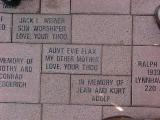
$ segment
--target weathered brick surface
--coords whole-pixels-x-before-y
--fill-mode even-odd
[[[1,50],[0,57],[0,102],[24,102],[35,103],[39,101],[40,89],[40,69],[41,65],[40,62],[41,58],[40,54],[41,48],[40,50],[40,45],[32,45],[14,44],[0,44],[0,52]]]
[[[84,43],[93,44],[113,44],[130,45],[131,43],[131,27],[132,21],[131,16],[125,15],[118,16],[116,15],[73,15],[72,22],[72,41],[73,43],[77,43],[86,44]]]
[[[12,34],[13,38],[13,42],[30,43],[70,43],[71,39],[71,17],[68,15],[43,15],[37,14],[39,15],[31,14],[16,14],[14,15],[13,16],[13,32]]]
[[[133,29],[133,44],[136,45],[149,45],[160,44],[160,39],[159,41],[160,35],[160,31],[155,21],[154,17],[150,16],[135,16],[133,20],[134,23],[132,24],[134,24]]]
[[[70,87],[70,75],[54,74],[42,74],[41,79],[41,102],[44,103],[60,103],[67,104],[69,103]]]
[[[70,12],[70,0],[41,0],[41,13],[46,13],[61,14],[69,14]]]
[[[12,25],[11,27],[12,19],[11,14],[6,14],[0,13],[0,42],[11,42],[11,29]]]
[[[103,51],[102,68],[102,73],[108,75],[130,75],[131,73],[131,47],[129,46],[103,46]]]
[[[38,104],[24,104],[8,103],[0,103],[0,119],[3,120],[41,120],[41,106]]]
[[[124,1],[120,0],[91,0],[93,1],[89,0],[71,0],[71,6],[72,4],[71,12],[74,13],[100,13],[115,14],[129,14],[130,10],[130,0],[122,0]]]
[[[134,47],[133,56],[133,72],[132,81],[133,79],[132,88],[132,99],[133,105],[138,105],[155,106],[159,106],[160,102],[160,97],[159,99],[160,92],[159,81],[160,69],[159,71],[160,65],[160,57],[159,55],[160,51],[160,47],[146,46],[136,46],[138,47]]]
[[[57,44],[48,45],[50,44],[45,44],[43,47],[43,60],[42,69],[43,73],[61,73],[80,74],[100,74],[101,70],[101,46],[91,45],[73,45]]]
[[[117,76],[106,76],[80,75],[72,75],[71,78],[71,103],[76,104],[81,104],[100,105],[115,105],[112,103],[115,103],[119,105],[130,105],[130,99],[131,93],[130,95],[131,87],[131,77]]]
[[[131,9],[132,14],[139,15],[153,15],[155,11],[155,8],[159,6],[160,4],[160,0],[131,0],[132,2],[132,11]]]
[[[101,120],[101,119],[102,114],[101,116],[102,110],[101,112],[101,107],[91,106],[84,106],[80,105],[82,106],[74,105],[55,105],[45,104],[43,107],[43,120],[63,120],[61,119],[70,120],[76,120],[74,119],[79,120]]]

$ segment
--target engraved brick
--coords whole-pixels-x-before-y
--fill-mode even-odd
[[[13,42],[33,43],[66,43],[70,42],[71,38],[71,17],[66,15],[42,15],[24,14],[17,14],[13,16]]]
[[[157,7],[159,6],[160,2],[160,0],[132,0],[132,10],[131,10],[133,15],[134,14],[141,15],[139,14],[146,15],[153,15],[156,8]]]
[[[41,64],[40,45],[32,45],[14,44],[0,44],[0,52],[1,50],[0,57],[0,102],[26,102],[35,103],[39,101],[39,97],[40,91],[39,92],[40,84],[40,68]]]
[[[70,12],[70,0],[42,0],[41,3],[41,12],[43,13],[47,13],[62,14],[69,14]]]
[[[101,110],[102,108],[98,106],[86,106],[70,105],[51,105],[45,104],[43,108],[43,120],[63,120],[61,119],[70,120],[76,120],[74,119],[79,120],[101,120],[101,112],[102,112]]]
[[[73,38],[72,39],[73,43],[80,43],[99,44],[118,44],[127,45],[131,44],[131,22],[132,24],[131,16],[123,15],[120,16],[114,15],[115,16],[111,15],[73,15],[73,25],[72,34]]]
[[[0,17],[0,42],[11,42],[11,24],[12,18],[10,14],[2,14],[1,12]]]
[[[130,75],[131,73],[131,47],[129,46],[104,46],[103,48],[103,52],[102,69],[102,74],[111,75]]]
[[[64,103],[68,104],[69,102],[69,98],[70,82],[70,75],[54,74],[42,74],[41,81],[41,102],[44,103]]]
[[[82,104],[101,105],[114,105],[114,103],[120,105],[130,105],[130,100],[131,78],[126,76],[104,76],[96,76],[86,75],[88,76],[80,75],[73,75],[71,78],[71,102],[74,104]]]
[[[135,45],[149,45],[160,44],[159,37],[160,39],[160,31],[155,21],[153,16],[135,16],[133,20],[134,20],[133,34],[134,38],[133,36],[133,41]]]
[[[160,48],[155,46],[135,46],[133,50],[133,70],[132,83],[133,81],[132,90],[132,104],[138,106],[138,105],[155,106],[159,106],[160,102],[160,97],[159,99],[160,91],[160,85],[159,87],[160,81],[160,76],[159,78],[160,72],[160,58],[159,54],[160,52]]]
[[[19,6],[15,7],[6,6],[1,0],[0,3],[0,12],[11,13],[35,13],[39,12],[40,5],[39,7],[40,3],[40,0],[22,0]]]
[[[41,120],[40,117],[41,116],[40,113],[41,106],[37,104],[17,104],[7,103],[9,104],[0,103],[0,119],[3,120]]]
[[[45,73],[62,73],[81,74],[100,74],[101,70],[101,48],[100,46],[92,45],[65,45],[59,44],[53,45],[45,44],[43,47],[43,60],[42,71]]]
[[[100,0],[95,0],[89,1],[91,0],[71,0],[72,7],[71,11],[73,12],[71,13],[101,13],[116,14],[129,14],[130,10],[130,0],[104,0],[98,1]]]
[[[143,119],[145,118],[150,119],[155,118],[159,118],[160,113],[160,109],[159,108],[155,108],[141,107],[124,107],[116,106],[116,102],[115,105],[115,107],[110,107],[108,106],[107,108],[107,106],[103,108],[103,118],[106,118],[116,116],[125,115],[123,116],[128,116],[139,119]]]

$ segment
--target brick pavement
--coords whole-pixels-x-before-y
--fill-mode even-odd
[[[154,11],[160,3],[160,0],[22,0],[21,4],[16,8],[9,7],[0,2],[0,92],[0,120],[60,120],[64,119],[71,120],[101,120],[108,117],[119,115],[128,115],[135,118],[156,118],[160,117],[160,96],[160,77],[159,79],[160,71],[160,31],[154,19]]]

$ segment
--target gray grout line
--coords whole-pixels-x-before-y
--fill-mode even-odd
[[[40,0],[39,7],[39,12],[41,15],[42,11],[42,0]]]
[[[39,97],[39,101],[41,104],[41,89],[42,77],[42,73],[41,75],[42,71],[42,61],[43,55],[42,57],[43,49],[43,44],[41,44],[41,64],[40,69],[41,67],[40,78],[40,89],[39,87],[40,91],[39,95],[40,99]]]
[[[89,73],[91,74],[79,73],[74,74],[72,73],[57,73],[59,72],[55,73],[51,73],[43,72],[40,74],[65,74],[69,75],[67,74],[76,75],[90,75],[103,76],[126,76],[127,77],[132,75],[120,75],[114,74],[116,75],[110,74],[102,74],[96,73],[98,74],[93,74]]]
[[[40,104],[44,104],[42,105],[46,104],[59,105],[73,105],[75,104],[63,103],[58,103],[46,102],[43,102],[39,103],[36,104]],[[26,103],[29,104],[31,103]],[[77,105],[78,105],[78,104],[77,103]],[[83,104],[82,103],[82,105],[83,105]]]
[[[15,104],[30,105],[42,105],[42,116],[43,114],[43,105],[47,104],[52,105],[66,105],[81,106],[98,106],[103,108],[104,110],[104,107],[116,107],[112,105],[105,105],[91,104],[69,104],[55,103],[35,103],[21,102],[0,102],[0,104]],[[126,107],[130,108],[133,107],[131,108],[136,107],[142,107],[149,108],[147,107],[152,108],[160,108],[160,106],[155,106],[151,105],[153,106],[149,105],[136,105],[132,106],[126,105],[119,105],[122,107]]]
[[[154,14],[130,14],[133,16],[154,16]]]
[[[25,102],[0,102],[0,104],[39,104],[41,103],[37,103]]]
[[[41,73],[43,73],[43,44],[41,44]]]
[[[97,46],[103,46],[101,45],[106,46],[122,46],[120,47],[127,46],[132,46],[130,47],[135,46],[151,46],[155,47],[159,46],[160,48],[160,45],[128,45],[114,44],[98,44],[94,43],[96,44],[86,43],[34,43],[20,42],[13,42],[11,43],[20,44],[31,44],[35,45],[33,44],[38,45],[36,44],[40,45],[38,44],[44,44],[49,45],[50,44],[57,45],[55,44],[64,45],[82,45],[86,46],[84,45]],[[10,43],[12,42],[0,42],[0,44]]]
[[[103,120],[103,107],[102,105],[101,112],[101,120]]]
[[[66,74],[77,75],[102,75],[98,73],[96,74],[95,73],[93,74],[89,73],[91,74],[79,73],[75,73],[77,74],[71,73],[64,73],[60,72],[62,73],[56,72],[58,73],[51,73],[43,72],[40,74]],[[127,75],[122,75],[124,76],[125,76]],[[114,75],[109,75],[112,76]],[[117,75],[120,76],[121,76],[121,75]]]
[[[40,83],[39,94],[39,103],[41,103],[41,84],[42,74],[40,74],[40,81],[39,85]]]
[[[14,13],[12,14],[25,15],[59,15],[70,16],[72,14],[68,14],[62,13],[64,14],[54,13]],[[8,13],[0,12],[1,13],[7,14],[11,14],[12,13]]]
[[[132,13],[132,0],[130,0],[130,16]]]
[[[73,27],[73,16],[71,14],[71,22],[70,31],[70,35],[71,41],[70,39],[71,43],[70,44],[74,43],[73,42],[73,36],[72,35],[73,31],[72,33]]]
[[[41,115],[40,113],[41,118],[39,119],[43,120],[43,104],[41,104]]]
[[[11,39],[11,43],[13,43],[13,14],[11,14],[11,31],[10,29],[11,35],[10,33]]]
[[[132,78],[133,74],[132,75],[133,71],[133,48],[132,46],[131,53],[132,51],[131,56],[131,75],[132,73],[131,78],[131,107],[133,104],[133,97],[132,99],[133,91],[132,92],[133,85],[133,76]]]
[[[133,37],[134,31],[134,16],[132,14],[132,46],[131,44],[132,47],[137,45],[134,45],[134,40],[133,42],[134,38],[133,40],[134,35]]]
[[[133,102],[132,99],[132,89],[133,81],[132,83],[133,79],[132,81],[133,76],[132,78],[133,74],[132,76],[133,70],[133,35],[134,25],[133,21],[134,23],[134,17],[132,15],[132,40],[131,53],[131,107]]]
[[[103,62],[103,44],[101,47],[101,61],[100,59],[101,65],[101,73],[99,74],[103,75],[103,66],[102,68]]]
[[[105,105],[91,104],[72,104],[58,103],[35,103],[21,102],[0,102],[0,104],[17,104],[30,105],[42,105],[46,104],[57,105],[73,105],[77,106],[75,105],[82,106],[94,106],[107,107],[115,107],[112,105]],[[156,106],[144,105],[137,105],[139,106],[135,105],[133,106],[125,105],[119,105],[122,107],[149,107],[156,108],[154,107],[159,108],[160,108],[160,106]]]
[[[68,13],[70,14],[66,13],[61,13],[63,14],[57,13],[52,13],[54,14],[50,13],[42,13],[41,9],[40,7],[40,12],[36,13],[18,13],[4,12],[0,12],[0,13],[7,14],[24,14],[25,16],[25,14],[40,15],[68,15],[66,16],[73,15],[88,15],[86,16],[93,15],[100,15],[104,16],[102,15],[107,16],[132,16],[130,15],[135,16],[154,16],[154,14],[129,14],[131,13],[127,14],[122,14],[108,13]]]
[[[71,15],[72,7],[72,1],[70,0],[70,13]]]
[[[133,47],[138,46],[151,46],[155,47],[159,46],[160,48],[160,45],[128,45],[114,44],[98,44],[94,43],[96,44],[86,43],[34,43],[20,42],[13,42],[11,43],[20,44],[34,44],[32,45],[36,44],[35,45],[39,44],[37,45],[42,44],[51,45],[49,44],[57,45],[55,44],[64,45],[82,45],[86,46],[84,45],[97,46],[103,46],[101,45],[106,46],[122,46],[120,47],[127,46],[135,46]],[[0,44],[10,43],[12,42],[0,42]]]
[[[85,13],[82,12],[80,13],[72,13],[70,14],[77,15],[131,15],[129,13],[127,14],[119,14],[113,13],[99,12],[88,12],[90,13],[84,12]]]
[[[42,13],[41,9],[42,5],[40,1],[40,3],[41,5],[39,9],[41,10],[37,13],[36,12],[34,13],[30,12],[26,13],[18,13],[14,12],[16,13],[10,12],[0,12],[0,13],[7,14],[24,14],[25,16],[25,14],[40,15],[104,15],[108,16],[106,15],[111,16],[132,16],[130,15],[135,16],[154,16],[154,14],[133,14],[132,15],[131,10],[130,10],[129,14],[120,14],[112,13],[108,13],[96,12],[98,13],[95,12],[91,13],[93,12],[87,13],[70,13],[72,12],[68,13],[61,13],[63,14],[57,13]],[[132,6],[130,6],[130,9],[132,9]]]
[[[69,85],[69,106],[71,103],[71,89],[72,91],[71,84],[72,84],[71,79],[71,75],[70,73]]]

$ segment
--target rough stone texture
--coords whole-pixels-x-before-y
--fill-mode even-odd
[[[160,4],[160,0],[132,0],[132,11],[131,9],[132,14],[141,15],[139,14],[146,15],[153,15],[155,11],[156,7],[158,7]]]
[[[134,45],[149,45],[160,44],[160,39],[159,41],[160,35],[160,31],[153,17],[151,16],[135,16],[133,20],[134,20],[133,35],[133,41]]]
[[[43,108],[43,120],[64,120],[62,119],[69,120],[101,120],[101,116],[102,116],[101,114],[102,110],[101,112],[101,107],[95,106],[86,106],[70,105],[53,105],[45,104]]]
[[[132,79],[133,83],[132,88],[132,101],[133,105],[138,105],[155,106],[160,106],[160,99],[159,94],[160,96],[159,78],[160,72],[159,73],[160,67],[160,47],[142,46],[137,46],[139,47],[134,47],[133,56],[133,74]]]
[[[69,98],[70,92],[69,94],[70,86],[70,75],[54,74],[42,74],[41,79],[41,102],[44,103],[63,103],[68,104],[69,102]]]
[[[70,43],[71,39],[71,17],[68,15],[45,15],[23,14],[17,14],[13,16],[13,42],[32,43]],[[58,37],[59,36],[61,37]]]
[[[114,103],[115,103],[119,105],[130,105],[131,87],[131,77],[117,76],[100,76],[86,75],[88,76],[80,75],[75,75],[71,76],[71,103],[76,104],[82,104],[101,105],[114,105]]]
[[[5,5],[5,3],[4,5],[2,1],[0,1],[0,12],[11,13],[36,13],[40,11],[40,5],[39,7],[40,3],[40,0],[22,0],[19,6],[15,7],[10,7]]]
[[[40,113],[41,106],[38,104],[18,104],[10,103],[6,104],[4,103],[0,103],[0,119],[3,120],[41,120],[40,118],[41,114],[40,116],[41,111]]]
[[[122,107],[116,106],[116,102],[114,107],[104,107],[103,110],[103,118],[105,118],[109,117],[122,115],[129,116],[135,118],[141,119],[148,118],[146,119],[155,118],[159,118],[160,113],[160,109],[159,108],[155,108],[139,107]]]
[[[123,15],[119,16],[115,15],[114,16],[112,15],[73,15],[72,24],[72,42],[75,43],[81,43],[81,44],[85,43],[94,44],[113,44],[130,45],[131,43],[131,25],[132,21],[131,16]]]
[[[35,103],[39,101],[40,89],[40,66],[41,66],[40,62],[41,58],[40,53],[40,45],[32,45],[14,44],[0,44],[0,52],[1,50],[0,57],[0,102],[24,102]],[[9,60],[7,59],[10,58]]]
[[[61,45],[56,44],[48,45],[50,44],[45,44],[43,47],[43,60],[42,69],[43,73],[62,73],[81,74],[100,74],[101,70],[101,46],[91,45]]]
[[[89,0],[71,0],[71,6],[72,4],[71,12],[74,13],[101,13],[116,14],[129,14],[130,10],[130,0],[122,0],[124,1],[120,0],[91,0],[93,1]]]
[[[129,46],[103,46],[103,51],[102,68],[102,74],[111,75],[130,75],[131,73],[131,47]]]
[[[44,13],[53,13],[56,14],[54,13],[59,14],[69,14],[70,12],[70,0],[42,0],[41,3],[41,12]]]
[[[11,23],[12,21],[11,14],[6,14],[0,13],[0,42],[11,42]]]

